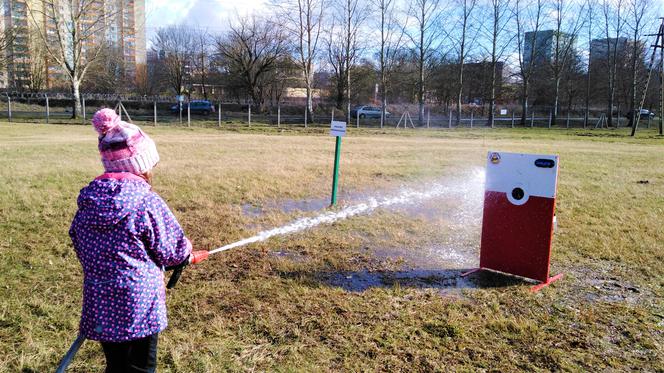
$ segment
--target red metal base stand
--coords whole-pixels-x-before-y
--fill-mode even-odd
[[[532,287],[531,288],[531,292],[537,292],[543,288],[560,279],[565,275],[561,273],[549,278],[546,282],[538,284]]]
[[[561,273],[549,278],[546,282],[540,283],[531,287],[531,292],[537,292],[543,288],[560,279],[565,275]],[[480,271],[485,270],[485,268],[479,267],[481,268],[476,268],[460,274],[461,277],[465,277],[469,275]]]

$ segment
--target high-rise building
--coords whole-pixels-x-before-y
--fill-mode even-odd
[[[625,54],[630,43],[628,38],[624,37],[615,38],[593,39],[590,45],[590,65],[601,61],[605,61],[608,59],[607,54],[610,48],[613,55],[614,48],[619,58]]]
[[[7,63],[4,76],[0,78],[0,83],[5,87],[17,89],[28,89],[38,80],[42,81],[44,88],[56,87],[65,84],[63,71],[48,55],[43,45],[40,33],[50,38],[55,36],[55,22],[44,17],[46,3],[42,0],[0,0],[2,5],[0,28],[7,35],[12,35],[13,42],[6,52]],[[99,28],[100,32],[82,42],[83,58],[85,58],[85,51],[95,49],[103,42],[109,46],[104,52],[113,53],[121,60],[122,74],[132,77],[136,72],[137,66],[146,63],[145,6],[145,0],[86,0],[86,12],[79,26]],[[105,21],[103,26],[99,25],[100,20]]]
[[[575,50],[575,39],[572,35],[565,33],[557,33],[553,30],[542,30],[544,31],[530,32],[526,32],[525,35],[524,42],[523,61],[525,66],[530,66],[532,59],[532,66],[540,66],[552,62],[555,56],[556,44],[556,34],[559,37],[558,44],[563,49],[571,43],[571,48]]]

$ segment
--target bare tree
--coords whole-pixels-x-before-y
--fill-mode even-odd
[[[554,0],[553,5],[554,22],[555,24],[553,46],[553,54],[550,67],[553,75],[554,91],[553,109],[551,115],[553,123],[556,123],[559,108],[560,86],[561,80],[565,71],[573,61],[576,53],[575,44],[577,38],[583,24],[583,20],[582,16],[584,9],[579,7],[570,0]]]
[[[402,28],[400,28],[396,17],[395,0],[374,0],[374,4],[379,12],[380,44],[379,58],[380,80],[381,114],[380,123],[381,128],[384,126],[387,103],[387,96],[389,80],[389,76],[393,68],[397,54],[402,45],[404,32]]]
[[[467,45],[469,28],[469,23],[471,20],[471,16],[476,4],[476,0],[459,0],[461,12],[460,17],[460,32],[459,37],[455,44],[459,44],[458,55],[457,93],[456,102],[456,123],[458,127],[461,123],[461,112],[463,88],[464,65],[469,49]]]
[[[516,27],[516,34],[518,54],[519,70],[521,81],[521,100],[522,104],[521,123],[525,127],[527,118],[529,106],[529,93],[530,83],[535,71],[536,62],[542,58],[537,43],[537,37],[542,25],[542,21],[544,6],[544,0],[534,0],[527,2],[529,0],[515,0],[514,16]],[[526,37],[526,30],[530,30],[530,38]]]
[[[621,36],[623,28],[625,24],[625,20],[622,13],[623,7],[623,0],[604,0],[602,4],[602,11],[604,22],[604,32],[606,39],[606,60],[608,72],[607,77],[608,84],[607,101],[607,126],[613,126],[613,110],[615,99],[617,70],[618,64],[619,50],[626,50],[627,44],[621,41]],[[613,30],[615,36],[611,38]]]
[[[440,13],[439,0],[414,0],[408,12],[409,17],[413,19],[415,23],[414,29],[410,29],[407,25],[404,27],[416,53],[416,61],[418,73],[418,90],[417,94],[418,108],[418,120],[421,125],[424,119],[424,110],[426,95],[426,78],[427,64],[431,63],[441,38],[444,31],[439,22]]]
[[[193,35],[194,43],[194,54],[192,64],[195,70],[193,71],[195,78],[199,83],[201,87],[201,92],[206,101],[208,98],[208,92],[207,88],[210,62],[210,51],[208,47],[211,36],[207,30],[195,30]]]
[[[592,48],[593,30],[594,24],[593,20],[595,9],[594,11],[595,0],[587,0],[586,5],[587,14],[586,21],[588,45],[588,59],[586,77],[585,107],[584,110],[584,127],[588,125],[589,121],[590,113],[591,82],[591,75],[592,71],[591,66],[591,57],[593,53]]]
[[[506,28],[508,27],[511,17],[509,6],[509,0],[491,0],[490,8],[491,24],[490,33],[491,47],[490,58],[491,74],[488,121],[487,125],[494,128],[496,100],[497,80],[503,77],[497,77],[497,66],[499,61],[503,56],[508,47],[511,43],[513,39],[503,40],[506,33]]]
[[[279,61],[288,53],[287,42],[283,31],[276,25],[266,20],[255,17],[249,18],[240,18],[237,25],[231,26],[227,34],[216,40],[216,49],[221,58],[225,68],[241,77],[249,95],[254,103],[259,105],[262,112],[265,108],[264,104],[267,91],[269,73],[276,69]]]
[[[43,43],[48,55],[64,72],[69,84],[73,98],[72,118],[76,118],[81,112],[80,87],[90,67],[94,65],[108,44],[105,40],[105,32],[109,21],[115,17],[117,13],[104,11],[103,4],[96,0],[39,0],[35,2],[26,2],[31,19]]]
[[[185,80],[189,71],[186,70],[193,64],[194,51],[196,45],[194,32],[186,26],[182,25],[172,25],[158,29],[153,40],[153,50],[160,56],[165,70],[168,83],[176,95],[181,96],[185,88]]]
[[[334,70],[336,82],[336,94],[337,108],[341,109],[341,106],[345,103],[347,113],[347,120],[350,124],[351,114],[351,70],[360,56],[362,51],[359,40],[359,35],[360,27],[366,18],[366,12],[361,6],[360,0],[338,0],[336,8],[337,11],[330,26],[326,41],[328,52],[328,60]]]
[[[327,0],[289,0],[287,1],[275,1],[280,10],[280,16],[287,21],[284,24],[285,30],[290,34],[294,47],[295,52],[306,90],[306,100],[307,110],[310,117],[313,115],[313,90],[315,63],[319,53],[319,43],[322,33],[322,29],[324,22],[324,14],[327,4]]]
[[[631,126],[631,136],[635,135],[637,128],[637,114],[640,118],[640,103],[638,103],[639,107],[637,107],[637,96],[639,72],[639,67],[643,67],[643,58],[644,46],[640,39],[646,27],[644,19],[651,4],[649,0],[628,0],[629,14],[629,20],[628,24],[632,32],[631,45],[632,52],[631,55],[631,89],[629,101],[629,105],[631,114],[629,118],[629,126]]]

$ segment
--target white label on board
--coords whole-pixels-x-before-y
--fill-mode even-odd
[[[336,121],[332,121],[331,124],[330,131],[330,135],[333,136],[345,136],[346,132],[346,122]]]

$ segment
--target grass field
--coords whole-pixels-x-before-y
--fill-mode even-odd
[[[169,327],[160,338],[159,365],[161,372],[290,371],[664,371],[664,140],[645,130],[634,140],[621,131],[499,130],[359,131],[344,139],[342,147],[341,203],[360,202],[369,195],[388,195],[402,188],[421,189],[436,181],[462,190],[418,206],[383,210],[226,252],[187,270],[177,288],[168,292]],[[0,125],[0,372],[51,372],[76,335],[80,311],[82,274],[66,231],[76,210],[77,191],[102,171],[96,147],[96,133],[88,126]],[[329,195],[334,141],[321,130],[283,130],[235,126],[225,129],[145,128],[157,143],[163,161],[156,170],[154,189],[166,200],[197,247],[211,249],[301,217],[318,215]],[[487,273],[462,281],[457,274],[477,264],[482,189],[472,175],[483,166],[488,149],[560,154],[561,164],[557,212],[558,226],[553,245],[552,273],[565,272],[564,279],[536,294],[529,293],[530,284]],[[103,355],[98,345],[87,341],[70,367],[71,372],[103,371]]]

